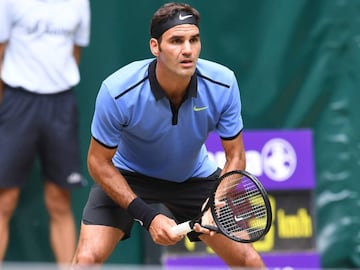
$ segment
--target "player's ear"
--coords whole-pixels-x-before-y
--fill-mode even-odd
[[[153,55],[156,57],[158,56],[160,51],[159,46],[158,40],[154,38],[151,38],[149,44],[150,42],[150,49]]]

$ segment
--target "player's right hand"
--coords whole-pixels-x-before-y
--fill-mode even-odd
[[[160,214],[156,216],[155,217],[152,221],[149,228],[149,232],[152,238],[155,243],[160,245],[167,246],[176,244],[178,241],[182,240],[184,236],[179,236],[175,234],[172,230],[173,226],[177,225],[175,221],[172,219],[164,215]]]

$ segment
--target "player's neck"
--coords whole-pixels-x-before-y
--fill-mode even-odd
[[[191,77],[180,76],[172,73],[171,72],[167,72],[161,69],[157,69],[156,74],[157,80],[162,89],[165,91],[166,95],[174,105],[175,104],[179,105],[183,98],[186,92],[188,86],[191,79]]]

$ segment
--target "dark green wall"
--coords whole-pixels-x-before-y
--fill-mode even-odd
[[[247,129],[311,128],[314,133],[315,155],[317,182],[315,203],[317,218],[318,249],[322,256],[322,265],[327,268],[360,267],[360,210],[360,186],[356,177],[360,172],[360,123],[358,119],[360,95],[360,0],[329,1],[325,0],[228,0],[224,1],[208,0],[204,1],[190,1],[202,14],[201,32],[203,45],[202,57],[223,63],[234,70],[239,80],[244,109],[243,116]],[[101,82],[107,75],[131,61],[151,57],[148,47],[148,31],[151,15],[164,1],[139,0],[135,1],[112,0],[100,1],[92,0],[92,32],[91,45],[84,51],[81,65],[82,81],[77,88],[80,107],[82,148],[84,160],[90,135],[89,128],[96,94]],[[11,225],[11,240],[7,260],[53,260],[48,244],[47,216],[42,201],[40,183],[36,166],[31,182],[26,186],[18,209]],[[142,261],[142,239],[139,228],[135,228],[134,238],[127,241],[127,249],[134,251],[124,253],[121,244],[109,262],[137,263]],[[88,193],[88,187],[74,193],[74,209],[78,222]]]

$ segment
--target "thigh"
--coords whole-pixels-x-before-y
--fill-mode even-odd
[[[36,147],[38,135],[36,111],[34,104],[36,96],[23,90],[11,88],[5,85],[3,102],[0,105],[0,187],[20,187],[29,176],[36,156]]]
[[[92,225],[88,225],[82,224],[81,227],[79,240],[76,252],[74,258],[74,263],[81,264],[100,264],[107,260],[111,254],[117,244],[122,238],[125,235],[122,231],[116,228],[107,226]]]
[[[51,182],[46,182],[44,185],[45,204],[48,209],[52,214],[57,213],[61,214],[65,213],[69,213],[71,210],[71,195],[69,190],[62,188],[59,186]]]
[[[222,170],[219,169],[208,177],[196,178],[191,178],[181,183],[173,182],[146,176],[136,173],[121,170],[121,172],[135,193],[144,200],[149,203],[161,203],[167,206],[178,222],[186,221],[193,218],[199,214],[202,206],[217,182],[218,176]]]
[[[172,192],[173,196],[166,201],[165,204],[173,214],[179,224],[180,223],[192,219],[197,216],[198,216],[201,211],[203,205],[209,196],[210,192],[212,191],[216,181],[205,180],[200,178],[199,180],[186,182],[181,184]]]
[[[87,202],[84,208],[83,215],[82,219],[84,224],[89,225],[99,225],[116,228],[124,232],[123,239],[129,238],[131,233],[131,229],[134,221],[133,221],[132,217],[128,214],[126,210],[122,208],[117,204],[95,183],[91,190]]]
[[[208,198],[210,193],[213,189],[216,182],[215,180],[196,179],[195,181],[191,181],[177,188],[177,192],[174,193],[171,199],[165,202],[165,206],[170,210],[178,224],[192,219],[198,216],[201,212],[203,205]],[[194,231],[190,231],[187,235],[190,241],[200,241],[199,237],[200,233]]]
[[[17,204],[20,194],[20,188],[10,188],[4,189],[0,188],[0,205],[1,205],[0,209],[0,213],[1,219],[8,222],[16,208]],[[1,222],[3,220],[0,220],[0,224]]]
[[[247,243],[240,243],[232,240],[226,237],[221,234],[217,234],[213,236],[203,234],[198,237],[218,255],[218,256],[222,258],[226,264],[231,266],[246,267],[255,267],[261,269],[265,266],[260,256],[256,251],[252,245]]]
[[[45,95],[41,96],[43,105],[42,108],[43,113],[41,117],[40,157],[42,164],[43,172],[45,179],[55,182],[56,184],[65,188],[80,187],[84,185],[86,181],[83,176],[81,162],[81,156],[78,131],[78,111],[74,92],[71,90],[53,95]]]
[[[137,173],[121,171],[136,194],[148,203],[160,203],[166,206],[170,213],[163,213],[172,216],[179,223],[190,220],[198,216],[204,203],[217,182],[221,170],[219,169],[207,177],[195,178],[191,178],[184,182],[180,183],[172,182],[145,176]],[[187,235],[191,241],[199,241],[198,237],[199,233],[195,232],[191,232]]]

